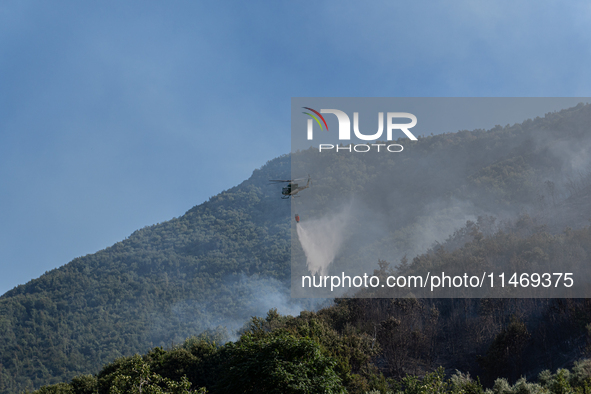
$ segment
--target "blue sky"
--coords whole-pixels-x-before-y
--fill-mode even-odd
[[[103,249],[144,226],[168,220],[249,177],[254,169],[290,149],[290,98],[298,96],[532,96],[591,96],[591,29],[591,6],[588,2],[462,1],[416,1],[168,2],[140,1],[116,2],[17,2],[0,3],[0,252],[0,294],[74,258]]]

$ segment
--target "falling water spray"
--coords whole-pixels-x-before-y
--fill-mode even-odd
[[[333,262],[345,240],[345,229],[350,217],[350,209],[349,207],[337,213],[325,216],[319,219],[303,220],[297,223],[297,232],[300,243],[307,259],[307,266],[312,275],[318,274],[323,275],[327,273],[329,265]]]

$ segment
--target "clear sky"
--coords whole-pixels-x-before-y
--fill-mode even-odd
[[[177,217],[216,194],[241,182],[266,161],[290,151],[290,98],[297,96],[591,96],[591,5],[586,1],[347,1],[189,1],[1,2],[0,12],[0,294],[84,254],[93,253],[125,238],[136,229]]]

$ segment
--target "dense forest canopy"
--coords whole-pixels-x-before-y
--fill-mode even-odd
[[[408,374],[426,375],[436,384],[454,385],[435,370],[442,364],[448,377],[457,369],[480,377],[489,388],[497,377],[505,377],[512,386],[526,372],[528,378],[546,369],[554,371],[543,379],[550,385],[567,372],[554,372],[585,355],[590,308],[586,300],[394,300],[390,299],[342,300],[316,312],[314,301],[289,299],[290,265],[293,234],[289,202],[280,199],[280,189],[267,183],[269,179],[289,179],[294,157],[286,155],[272,160],[239,185],[169,221],[138,230],[124,240],[104,250],[74,260],[0,296],[0,393],[13,393],[62,382],[63,390],[101,386],[109,374],[124,393],[132,371],[141,371],[154,385],[171,392],[205,387],[212,392],[230,392],[234,386],[248,387],[226,371],[253,367],[239,362],[251,354],[280,354],[286,369],[271,375],[292,388],[289,377],[296,374],[311,385],[325,387],[327,392],[390,390]],[[401,140],[407,154],[392,159],[389,182],[399,184],[399,194],[371,193],[364,198],[396,220],[385,220],[387,230],[378,241],[391,251],[386,261],[367,262],[377,273],[400,272],[461,262],[469,265],[485,254],[526,259],[533,254],[542,259],[589,259],[591,206],[591,159],[586,153],[591,145],[591,105],[581,105],[516,125],[424,137],[415,142]],[[377,180],[364,178],[349,167],[355,164],[329,155],[313,175],[314,187],[301,193],[317,202],[306,215],[319,215],[327,203],[340,202],[348,192],[362,194]],[[331,173],[341,171],[353,174],[349,183],[334,184]],[[255,319],[239,337],[234,330],[275,308],[280,311],[260,321]],[[226,359],[224,372],[207,368],[217,356]],[[301,162],[316,152],[309,150],[292,154]],[[165,368],[165,360],[179,356],[186,361]],[[301,368],[292,370],[294,357],[308,360]],[[581,388],[586,377],[567,382]],[[186,338],[205,332],[201,339],[185,342]],[[408,378],[404,387],[416,385]]]

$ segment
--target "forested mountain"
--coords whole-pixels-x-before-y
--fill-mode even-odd
[[[152,348],[184,349],[195,356],[204,350],[216,355],[218,350],[199,343],[181,345],[187,337],[224,326],[233,329],[273,308],[295,315],[312,304],[289,299],[289,288],[292,227],[289,202],[279,198],[281,190],[268,184],[268,179],[290,179],[294,156],[300,162],[316,151],[312,149],[273,159],[241,184],[217,195],[178,218],[139,230],[124,240],[95,254],[82,256],[0,296],[0,393],[13,393],[53,383],[70,381],[76,375],[98,373],[104,365],[120,357],[150,351],[149,361],[160,353]],[[579,259],[588,259],[591,188],[589,148],[591,144],[591,105],[583,105],[511,126],[422,137],[417,141],[399,140],[406,150],[389,161],[388,182],[395,182],[401,194],[367,192],[368,202],[396,217],[381,240],[397,251],[388,262],[370,262],[378,273],[420,269],[426,265],[441,266],[457,260],[469,262],[471,256],[521,252],[551,256],[573,254]],[[274,327],[250,333],[256,338],[266,338],[263,346],[283,346],[307,349],[327,375],[336,393],[341,384],[349,391],[386,387],[384,377],[399,378],[408,373],[422,374],[443,364],[451,373],[456,368],[480,374],[489,381],[500,375],[515,380],[515,373],[561,367],[584,354],[587,339],[585,327],[591,320],[587,301],[533,300],[432,300],[428,301],[350,300],[292,319],[272,315],[266,322]],[[301,193],[320,202],[317,208],[340,199],[349,191],[362,195],[381,179],[366,179],[363,173],[350,170],[354,163],[326,154],[327,165],[316,167],[313,187]],[[342,343],[343,354],[332,353],[324,335],[306,333],[301,325],[313,325],[312,320],[326,327],[334,343]],[[248,352],[260,345],[244,336],[226,352]],[[335,183],[331,174],[340,171],[351,174],[348,183]],[[218,387],[195,377],[195,387]],[[535,353],[541,362],[537,367],[526,356]],[[422,242],[415,242],[417,233],[426,234]],[[556,357],[551,356],[565,346],[571,347]],[[516,347],[508,356],[503,348]],[[332,368],[333,362],[347,364]]]
[[[212,198],[207,202],[193,208],[181,217],[136,231],[126,239],[100,252],[75,259],[67,264],[8,292],[0,298],[0,386],[3,392],[14,392],[44,383],[60,381],[79,373],[95,371],[99,366],[120,356],[144,351],[153,346],[182,342],[190,334],[221,325],[241,325],[252,315],[260,311],[272,307],[257,299],[261,292],[270,298],[286,291],[281,282],[287,278],[289,271],[289,205],[277,198],[265,184],[270,177],[285,177],[289,172],[289,158],[284,156],[255,172],[251,179]]]
[[[303,312],[297,317],[285,317],[272,310],[264,318],[252,318],[245,327],[239,340],[222,344],[211,337],[201,335],[164,350],[158,346],[145,354],[121,358],[105,366],[95,375],[85,374],[66,382],[41,388],[36,394],[178,393],[217,393],[222,394],[245,393],[343,393],[378,394],[484,393],[491,394],[545,394],[588,393],[591,386],[591,360],[584,359],[569,363],[571,369],[561,368],[566,360],[575,356],[578,345],[570,342],[581,333],[579,318],[590,318],[589,303],[530,300],[520,303],[513,300],[441,300],[430,302],[413,299],[340,299],[332,306],[315,312]],[[531,320],[532,314],[527,312],[527,321],[522,320],[523,312],[537,310],[542,319]],[[461,370],[439,366],[444,364],[458,366]],[[556,364],[546,370],[540,365]],[[549,350],[547,344],[561,345]],[[498,333],[489,339],[490,333],[496,329]],[[550,360],[542,356],[549,354],[553,356]],[[477,355],[483,349],[487,350],[484,355]]]

